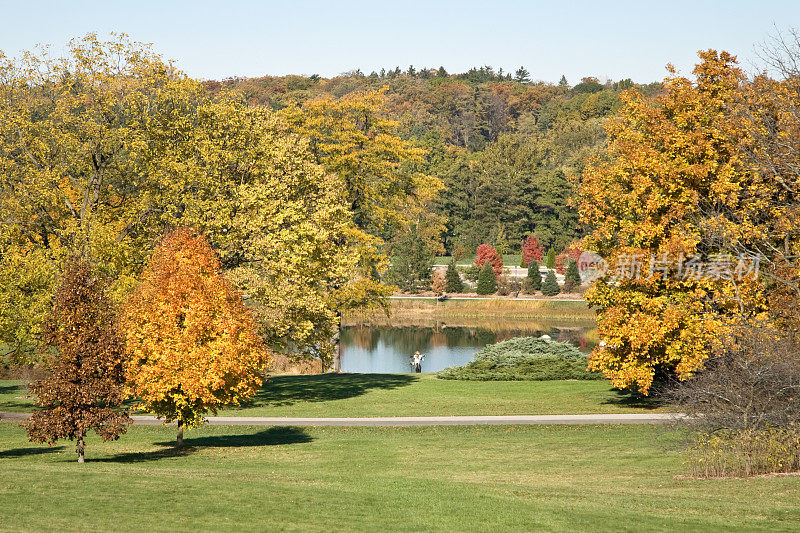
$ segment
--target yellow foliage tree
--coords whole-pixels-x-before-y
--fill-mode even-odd
[[[183,429],[201,424],[203,414],[224,405],[237,405],[253,396],[262,384],[261,374],[268,360],[251,313],[234,287],[221,273],[221,264],[205,238],[192,230],[180,229],[168,235],[153,253],[138,285],[129,296],[121,320],[121,326],[129,359],[126,373],[132,395],[140,399],[145,409],[178,424],[177,446],[182,446]]]
[[[109,293],[120,302],[133,285],[159,236],[169,227],[194,227],[207,236],[223,267],[256,314],[260,332],[269,346],[302,356],[310,354],[329,362],[335,349],[331,343],[343,308],[378,304],[391,290],[378,280],[387,263],[379,239],[355,225],[345,177],[323,167],[303,136],[308,131],[263,108],[249,108],[243,101],[225,93],[214,96],[146,47],[121,35],[107,42],[90,35],[71,42],[63,58],[29,53],[16,60],[0,56],[0,260],[0,340],[19,354],[30,353],[40,338],[39,324],[50,303],[54,280],[65,258],[76,254],[95,263],[112,282]],[[388,155],[377,149],[350,166],[370,162],[376,175],[386,176],[412,149],[405,145]],[[370,203],[383,201],[374,195],[386,194],[402,204],[402,195],[389,183],[370,189]]]
[[[586,294],[587,300],[598,309],[599,332],[604,342],[590,357],[590,369],[603,371],[615,386],[649,393],[657,373],[673,373],[683,380],[701,368],[710,354],[720,349],[728,326],[744,317],[764,316],[762,289],[751,274],[738,280],[728,276],[699,276],[687,269],[687,262],[693,257],[708,261],[712,259],[730,260],[725,249],[708,236],[723,227],[728,235],[747,233],[747,225],[718,214],[738,211],[742,208],[737,190],[753,181],[753,174],[740,156],[739,145],[748,141],[733,109],[738,103],[743,76],[731,55],[710,50],[698,53],[702,61],[694,70],[695,81],[675,75],[665,80],[663,94],[649,100],[634,90],[623,94],[623,110],[608,124],[609,144],[607,157],[590,165],[584,170],[580,194],[581,218],[592,230],[583,247],[601,252],[609,261],[610,271],[624,275],[599,279]]]

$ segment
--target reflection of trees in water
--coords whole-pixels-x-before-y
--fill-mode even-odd
[[[540,336],[546,334],[560,342],[568,342],[579,347],[584,351],[589,351],[597,344],[586,337],[590,332],[590,327],[548,327],[537,324],[530,324],[534,327],[502,329],[495,327],[491,329],[480,327],[447,326],[437,322],[434,326],[355,326],[343,327],[342,340],[345,346],[356,346],[364,350],[373,351],[377,348],[379,341],[402,353],[411,354],[418,350],[423,353],[433,347],[480,347],[500,341],[523,336]]]

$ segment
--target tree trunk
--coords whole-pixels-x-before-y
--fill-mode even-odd
[[[84,454],[85,445],[83,437],[81,436],[82,437],[78,437],[76,448],[76,450],[78,454],[78,463],[85,463]]]
[[[332,367],[332,372],[340,372],[341,368],[341,355],[342,351],[341,336],[341,312],[337,312],[337,318],[338,328],[332,340],[335,346],[335,351],[333,356]]]
[[[176,443],[176,447],[178,448],[182,448],[184,444],[183,437],[183,422],[180,420],[178,420],[177,425],[178,425],[178,429]]]

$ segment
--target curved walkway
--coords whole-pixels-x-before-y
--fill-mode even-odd
[[[212,425],[290,426],[430,426],[453,425],[537,425],[560,424],[655,424],[672,422],[684,416],[676,413],[633,413],[629,414],[542,415],[461,416],[396,417],[342,418],[262,417],[228,417],[224,416],[208,417],[207,422]],[[27,413],[0,412],[0,421],[25,421],[31,415]],[[162,421],[152,416],[135,415],[131,417],[136,425],[160,425]]]

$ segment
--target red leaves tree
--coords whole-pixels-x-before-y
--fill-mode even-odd
[[[244,305],[242,297],[220,271],[221,263],[205,238],[192,229],[180,229],[167,236],[153,253],[143,274],[141,283],[130,295],[122,318],[127,350],[130,358],[127,373],[129,385],[146,409],[171,422],[178,421],[177,447],[183,445],[183,429],[200,425],[207,410],[214,413],[222,405],[237,405],[253,396],[262,384],[261,373],[268,360],[250,310]]]
[[[578,242],[574,241],[567,246],[563,252],[555,257],[555,269],[560,274],[565,274],[570,259],[578,262],[582,251]]]
[[[503,262],[502,257],[493,246],[486,244],[482,244],[477,247],[475,264],[479,266],[483,266],[485,262],[489,262],[492,266],[495,276],[498,277],[502,274]]]
[[[67,264],[61,284],[55,293],[53,308],[43,324],[44,340],[55,351],[51,357],[52,372],[46,379],[35,382],[31,387],[42,410],[34,413],[25,427],[31,441],[54,443],[59,439],[77,440],[78,462],[84,462],[84,439],[89,430],[94,430],[104,441],[117,439],[126,429],[131,420],[126,413],[117,411],[125,396],[124,383],[124,351],[122,341],[116,332],[113,304],[104,292],[105,284],[93,273],[90,264],[73,258]]]
[[[533,235],[529,235],[526,239],[522,246],[523,262],[526,266],[530,264],[533,259],[540,263],[542,262],[544,255],[544,248],[540,243],[539,239]]]

